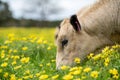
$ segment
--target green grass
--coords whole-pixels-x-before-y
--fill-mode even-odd
[[[88,54],[89,58],[84,64],[77,64],[77,66],[71,68],[67,66],[62,66],[62,69],[58,71],[56,69],[55,63],[56,47],[54,44],[54,33],[55,29],[51,28],[6,28],[0,28],[0,79],[3,80],[64,80],[62,79],[69,80],[120,80],[120,45],[116,45],[110,48],[111,47],[106,47],[101,53],[101,54],[95,56],[89,55]]]

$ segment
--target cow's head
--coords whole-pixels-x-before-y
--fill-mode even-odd
[[[97,37],[96,35],[89,35],[88,32],[87,33],[84,29],[85,26],[84,23],[79,20],[78,19],[76,15],[74,15],[69,19],[65,19],[57,29],[56,36],[57,51],[56,60],[56,66],[58,70],[61,67],[59,66],[66,65],[70,65],[74,64],[74,60],[77,56],[78,57],[82,60],[86,57],[86,55],[90,53],[91,52],[92,52],[98,48],[103,45],[106,40],[101,41],[103,40],[99,38],[101,37]]]

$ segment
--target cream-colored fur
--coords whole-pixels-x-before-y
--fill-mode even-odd
[[[107,45],[111,45],[115,43],[120,43],[120,0],[99,0],[99,1],[92,5],[84,8],[80,11],[77,14],[78,19],[81,25],[81,31],[77,32],[75,31],[70,23],[69,19],[67,19],[63,20],[60,26],[60,30],[59,28],[56,34],[57,36],[56,40],[57,46],[56,64],[57,68],[60,68],[61,65],[72,65],[74,60],[74,58],[78,57],[82,59],[80,60],[84,60],[85,56],[91,52],[93,52],[97,49],[103,47]],[[68,40],[68,44],[62,48],[61,41],[65,39]]]

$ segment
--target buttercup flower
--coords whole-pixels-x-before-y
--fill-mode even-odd
[[[22,50],[25,51],[29,48],[27,47],[23,47]]]
[[[54,75],[56,76],[52,76],[52,79],[54,80],[58,78],[60,76],[58,75]]]
[[[23,57],[20,61],[23,63],[28,63],[30,59],[29,57]]]
[[[79,64],[80,62],[80,58],[75,58],[74,61],[75,63]]]
[[[73,79],[73,76],[69,74],[64,76],[63,77],[64,80],[69,80]]]
[[[91,77],[96,78],[97,78],[99,73],[96,71],[92,71],[91,73]]]
[[[1,67],[7,67],[8,63],[6,62],[5,62],[1,64]]]
[[[90,69],[92,68],[88,67],[83,70],[84,72],[88,72],[92,70]]]
[[[48,78],[48,75],[42,75],[38,78],[41,80],[44,80]]]

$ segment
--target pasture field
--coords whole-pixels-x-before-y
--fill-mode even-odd
[[[62,65],[61,70],[56,70],[55,61],[56,50],[56,46],[54,44],[54,33],[55,29],[53,28],[0,28],[0,80],[120,80],[120,45],[116,44],[116,45],[110,47],[108,46],[103,49],[101,53],[102,54],[94,55],[93,53],[89,53],[91,54],[87,56],[87,60],[84,62],[82,64],[79,58],[75,58],[74,62],[76,63],[76,66],[72,67]]]

